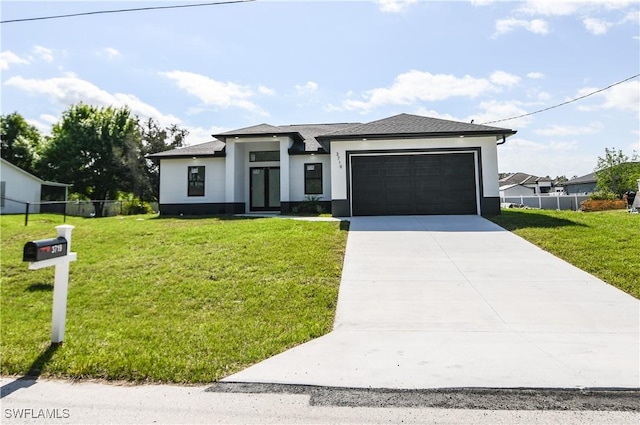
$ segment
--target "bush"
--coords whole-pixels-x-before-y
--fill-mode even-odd
[[[627,209],[627,202],[623,200],[618,199],[608,200],[596,200],[590,199],[582,202],[580,210],[585,212],[600,211],[620,209]]]
[[[292,213],[297,214],[320,214],[324,212],[324,210],[320,202],[321,197],[319,196],[307,195],[303,202],[296,206],[292,208]]]
[[[122,215],[129,215],[148,214],[154,212],[151,206],[148,202],[143,201],[138,198],[131,198],[123,201],[122,210]]]
[[[599,200],[597,201],[614,200],[619,199],[619,198],[615,193],[608,191],[598,191],[593,193],[589,196],[590,201],[591,200]]]

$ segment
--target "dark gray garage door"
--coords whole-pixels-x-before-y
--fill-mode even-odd
[[[355,156],[351,158],[352,176],[352,215],[400,215],[423,214],[477,214],[476,199],[475,162],[473,153],[444,154],[395,155],[377,156]]]

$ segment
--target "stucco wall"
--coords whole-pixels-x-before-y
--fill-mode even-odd
[[[294,202],[302,202],[306,196],[304,190],[305,185],[304,174],[304,165],[311,163],[322,163],[323,191],[322,195],[313,195],[320,196],[322,201],[331,201],[331,165],[330,156],[325,154],[317,154],[315,155],[296,155],[290,157],[290,200]]]
[[[0,179],[4,184],[4,197],[23,202],[36,203],[40,201],[41,193],[41,182],[33,176],[3,161],[0,167]],[[5,214],[25,213],[25,204],[5,199],[4,206],[0,207],[0,213]],[[39,205],[30,205],[30,212],[39,212]]]
[[[340,141],[331,143],[331,187],[332,199],[347,199],[347,164],[346,151],[363,151],[415,149],[439,149],[452,148],[456,149],[467,148],[480,148],[482,171],[482,187],[484,197],[499,197],[499,190],[496,137],[457,137],[453,138],[413,139],[378,140]]]
[[[165,159],[161,159],[160,188],[160,204],[166,204],[201,203],[221,203],[225,202],[225,158],[209,158],[206,157],[193,159],[189,158]],[[188,166],[205,166],[205,196],[188,196]]]
[[[591,182],[589,183],[567,184],[565,184],[565,192],[568,194],[588,194],[592,193],[596,191],[596,182]]]
[[[519,185],[521,186],[516,186],[503,190],[500,191],[500,195],[501,197],[510,196],[521,196],[519,195],[527,196],[534,195],[534,190],[535,189],[524,186]]]

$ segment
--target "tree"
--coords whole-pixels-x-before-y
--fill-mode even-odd
[[[555,180],[554,178],[553,180],[553,184],[556,185],[567,182],[568,180],[568,178],[564,175],[560,176],[556,176]]]
[[[596,186],[599,191],[607,193],[612,193],[621,198],[625,191],[636,188],[637,184],[636,180],[640,177],[640,163],[631,161],[635,161],[639,158],[635,152],[632,156],[631,159],[620,150],[616,151],[615,148],[609,149],[605,147],[605,157],[599,157],[595,171],[596,173]]]
[[[140,164],[141,145],[136,118],[132,117],[128,108],[117,109],[112,107],[100,108],[80,103],[72,106],[62,114],[61,121],[54,125],[52,135],[43,148],[41,157],[38,163],[38,170],[43,177],[73,184],[73,191],[94,200],[96,216],[102,217],[104,201],[116,199],[119,191],[135,191],[144,179],[144,171]]]
[[[34,173],[34,166],[41,146],[42,138],[38,130],[32,125],[28,124],[26,120],[16,111],[10,114],[0,116],[0,126],[1,130],[0,135],[1,142],[0,153],[2,158],[24,170],[30,173]]]
[[[159,196],[159,181],[160,179],[159,160],[152,160],[145,157],[152,154],[178,148],[184,146],[185,139],[188,134],[188,130],[179,128],[176,124],[171,125],[163,130],[157,122],[150,118],[140,126],[140,135],[142,143],[142,154],[148,182],[148,192],[153,200],[158,200]]]

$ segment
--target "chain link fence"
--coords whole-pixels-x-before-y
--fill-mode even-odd
[[[26,202],[10,198],[3,197],[2,200],[3,209],[5,209],[13,214],[25,214],[25,225],[28,224],[29,215],[43,213],[62,215],[65,222],[67,216],[82,217],[88,218],[97,216],[96,211],[96,203],[100,203],[102,207],[102,217],[110,217],[120,215],[126,215],[131,213],[131,206],[136,201],[123,200],[75,201],[52,201]],[[158,203],[150,203],[151,207],[153,211],[158,211]]]

